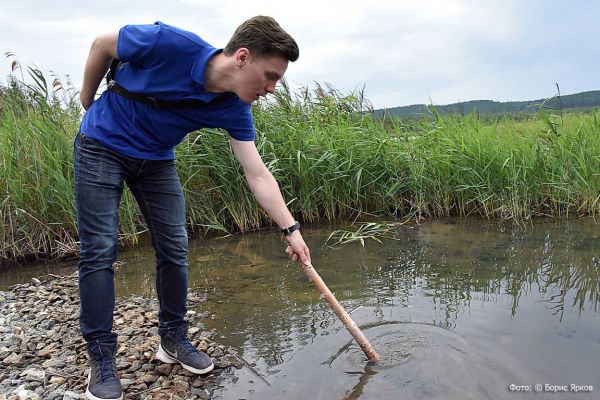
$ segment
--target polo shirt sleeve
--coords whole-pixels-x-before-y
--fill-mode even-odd
[[[127,25],[120,29],[118,37],[117,48],[117,53],[120,60],[126,62],[143,62],[149,59],[158,41],[161,32],[161,28],[159,24],[154,24],[150,25]]]
[[[255,133],[253,119],[250,105],[245,104],[238,112],[230,113],[227,117],[227,126],[224,128],[230,136],[239,141],[253,141],[255,137]]]

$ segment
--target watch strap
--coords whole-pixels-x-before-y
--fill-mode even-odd
[[[295,221],[294,225],[291,226],[287,228],[281,230],[285,237],[289,235],[293,232],[300,229],[300,223],[297,221]]]

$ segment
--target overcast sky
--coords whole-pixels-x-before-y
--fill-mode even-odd
[[[300,59],[289,67],[286,77],[294,86],[312,86],[313,82],[328,83],[345,93],[365,85],[367,98],[378,108],[423,103],[446,104],[464,100],[485,99],[501,101],[545,98],[556,94],[555,83],[559,84],[563,95],[600,88],[600,1],[594,0],[472,0],[322,1],[248,0],[218,1],[193,0],[95,1],[56,0],[52,1],[0,0],[0,52],[14,52],[23,65],[35,65],[45,72],[52,70],[61,76],[69,75],[77,87],[81,86],[83,69],[91,41],[99,33],[118,29],[125,24],[153,23],[158,20],[193,31],[217,47],[223,47],[236,27],[247,18],[260,14],[273,16],[300,44]],[[0,77],[3,82],[10,71],[10,60],[0,58]]]

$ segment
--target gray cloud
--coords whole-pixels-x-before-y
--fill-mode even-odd
[[[27,65],[35,64],[44,71],[52,70],[61,75],[70,75],[76,86],[80,86],[83,68],[91,40],[99,33],[117,29],[126,23],[149,23],[160,20],[194,31],[217,46],[223,46],[236,26],[246,18],[259,14],[274,16],[297,40],[301,47],[301,58],[288,69],[287,77],[295,85],[311,85],[313,81],[326,82],[345,92],[366,85],[366,93],[376,107],[388,107],[432,101],[441,104],[470,99],[519,100],[551,96],[554,92],[554,82],[559,82],[564,93],[598,89],[597,70],[600,59],[598,36],[600,29],[595,19],[600,12],[600,4],[585,0],[574,2],[532,0],[527,2],[513,0],[477,2],[465,0],[390,1],[368,2],[355,0],[326,2],[309,0],[291,6],[284,2],[272,0],[214,2],[193,0],[133,1],[90,2],[59,0],[53,2],[4,0],[0,20],[0,52],[12,51]],[[9,62],[0,62],[0,78],[9,74]]]

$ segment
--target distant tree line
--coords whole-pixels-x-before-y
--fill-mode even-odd
[[[547,99],[542,99],[527,101],[520,101],[500,102],[489,100],[477,100],[455,103],[447,105],[427,105],[421,104],[375,110],[374,115],[379,116],[392,117],[406,119],[411,119],[420,118],[427,115],[431,115],[434,110],[440,115],[453,114],[465,115],[470,113],[489,114],[517,114],[535,113],[542,107],[549,110],[567,110],[580,109],[582,110],[600,107],[600,90],[596,90],[561,96],[557,96]]]

